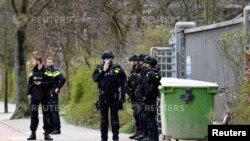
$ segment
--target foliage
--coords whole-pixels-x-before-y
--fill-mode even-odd
[[[236,107],[234,117],[235,115],[235,120],[236,124],[250,124],[250,81],[249,79],[245,79],[242,86],[241,91],[240,99]]]
[[[134,121],[132,108],[131,103],[126,103],[124,106],[124,110],[120,111],[120,116],[121,132],[127,133],[131,133],[134,132],[135,128],[135,124]]]
[[[210,109],[206,115],[206,119],[207,117],[211,124],[214,120],[215,122],[215,114],[214,110]]]
[[[236,83],[235,89],[239,89],[244,76],[245,64],[245,60],[246,48],[248,48],[248,41],[249,33],[246,33],[241,30],[236,30],[227,33],[222,36],[221,37],[218,41],[220,47],[218,49],[220,53],[225,59],[225,61],[229,64],[231,71],[232,69],[234,76],[234,78],[236,81],[235,85]]]
[[[145,28],[139,29],[134,30],[129,33],[127,39],[128,44],[126,49],[127,49],[128,54],[139,53],[144,53],[148,54],[150,52],[150,48],[153,47],[160,46],[160,47],[164,46],[168,46],[168,41],[170,38],[170,28],[167,26],[163,26],[147,25],[149,26],[145,26]]]
[[[92,69],[87,67],[80,67],[76,72],[72,80],[72,91],[71,100],[69,104],[70,105],[70,109],[66,115],[66,119],[76,124],[85,125],[87,125],[96,124],[95,120],[97,119],[97,112],[95,106],[96,97],[98,92],[95,84],[92,80],[92,73]]]
[[[123,126],[122,127],[120,130],[121,132],[130,134],[134,132],[135,130],[135,126],[134,122],[128,122]]]
[[[248,79],[245,75],[244,71],[248,65],[246,65],[246,52],[249,47],[249,33],[242,30],[238,30],[236,31],[232,31],[228,33],[223,35],[218,41],[218,42],[220,46],[219,51],[229,65],[234,75],[235,83],[236,81],[234,88],[225,91],[225,98],[224,105],[229,112],[227,113],[231,113],[233,111],[232,119],[232,123],[241,124],[246,123],[250,124],[250,113],[249,115],[250,108],[249,103],[250,105],[249,96],[250,90],[249,88],[250,84]],[[224,80],[228,81],[227,78]]]
[[[170,31],[169,27],[165,26],[155,27],[157,26],[149,25],[142,33],[142,38],[140,44],[138,46],[138,52],[149,52],[151,47],[155,47],[160,46],[160,47],[164,46],[168,46],[168,44],[167,44],[170,37]]]

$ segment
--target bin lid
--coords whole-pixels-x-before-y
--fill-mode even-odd
[[[207,82],[203,81],[193,80],[184,79],[170,78],[163,77],[161,80],[161,86],[179,87],[218,87],[218,84],[216,83]]]

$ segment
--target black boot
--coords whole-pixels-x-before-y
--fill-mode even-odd
[[[159,137],[147,137],[142,140],[143,141],[159,141]]]
[[[51,138],[49,134],[45,132],[44,136],[44,140],[53,140],[53,138]]]
[[[150,141],[154,141],[149,139],[151,138],[148,137],[145,138],[141,141]]]
[[[55,129],[55,130],[50,133],[50,134],[54,135],[58,134],[62,134],[61,133],[60,129]]]
[[[135,137],[139,136],[141,133],[141,131],[137,130],[133,135],[128,138],[131,139],[135,139]]]
[[[155,137],[154,140],[155,141],[159,141],[159,137]]]
[[[138,136],[133,139],[138,140],[140,141],[144,139],[145,137],[146,139],[146,135],[144,134],[142,134]]]
[[[36,140],[36,132],[34,131],[33,130],[29,138],[26,139],[28,140]]]

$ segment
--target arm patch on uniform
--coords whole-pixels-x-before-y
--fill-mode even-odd
[[[29,77],[33,76],[33,72],[30,72],[29,75]]]
[[[53,73],[50,71],[46,70],[44,74],[46,76],[53,77]]]
[[[118,68],[115,68],[114,72],[117,73],[119,73],[121,69],[117,67]]]
[[[61,74],[60,71],[57,71],[53,72],[53,77],[55,77]]]

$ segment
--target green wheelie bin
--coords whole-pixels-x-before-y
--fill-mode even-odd
[[[208,125],[213,123],[209,119],[209,115],[214,109],[214,97],[218,92],[218,83],[212,83],[201,81],[183,79],[169,78],[162,78],[161,82],[161,86],[158,86],[163,99],[161,101],[161,110],[164,114],[164,121],[166,129],[166,134],[174,139],[191,140],[201,140],[206,139],[208,131]]]

